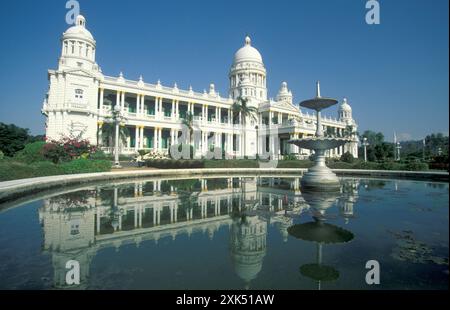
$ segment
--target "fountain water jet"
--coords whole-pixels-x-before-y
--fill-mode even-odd
[[[306,189],[324,191],[336,191],[340,189],[339,178],[325,165],[325,150],[337,148],[353,140],[347,138],[327,137],[324,136],[321,120],[321,111],[336,104],[338,101],[334,99],[321,97],[320,90],[320,83],[317,81],[316,93],[316,97],[312,99],[307,100],[300,103],[301,107],[312,109],[316,111],[317,120],[315,137],[310,138],[306,138],[289,140],[288,143],[295,144],[301,148],[314,150],[314,159],[315,165],[308,170],[301,179],[302,188]]]

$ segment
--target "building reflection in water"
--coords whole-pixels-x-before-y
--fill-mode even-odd
[[[249,288],[251,281],[255,279],[262,268],[267,248],[268,226],[272,225],[277,228],[285,242],[288,240],[288,228],[293,225],[293,220],[307,211],[323,213],[322,210],[311,210],[300,190],[300,178],[242,177],[219,178],[160,180],[114,183],[114,185],[94,186],[71,192],[67,192],[45,200],[43,207],[38,211],[44,235],[44,250],[51,255],[54,271],[54,287],[59,288],[72,288],[81,289],[89,287],[89,270],[92,259],[100,249],[114,247],[118,252],[123,245],[134,244],[139,247],[141,242],[151,240],[156,243],[162,238],[170,237],[173,241],[180,235],[190,235],[197,232],[205,234],[211,239],[221,227],[230,227],[230,254],[235,273],[241,278],[245,287]],[[353,217],[353,205],[356,200],[359,182],[355,180],[345,180],[342,194],[336,202],[343,217],[347,219]],[[66,263],[69,259],[80,262],[80,286],[66,286]]]

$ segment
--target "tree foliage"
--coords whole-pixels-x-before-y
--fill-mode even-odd
[[[17,152],[23,149],[27,143],[43,140],[43,136],[34,136],[29,133],[29,129],[19,127],[13,124],[8,124],[0,123],[0,149],[6,157],[7,156],[12,157]]]

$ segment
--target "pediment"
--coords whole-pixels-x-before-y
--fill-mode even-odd
[[[282,101],[277,102],[271,101],[272,102],[267,102],[263,104],[260,106],[260,110],[267,110],[273,108],[281,110],[288,112],[295,113],[299,113],[299,109],[288,102]]]
[[[97,76],[91,72],[87,70],[80,68],[76,68],[72,69],[67,69],[63,71],[66,74],[71,74],[86,77],[92,78],[96,78]]]

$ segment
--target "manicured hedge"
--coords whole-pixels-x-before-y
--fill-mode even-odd
[[[188,169],[201,168],[205,168],[205,162],[202,160],[184,160],[162,159],[156,159],[154,160],[147,160],[145,163],[147,167],[149,167],[161,169]]]

